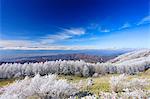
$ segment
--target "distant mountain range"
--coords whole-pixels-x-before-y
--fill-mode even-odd
[[[107,49],[105,50],[0,50],[0,64],[5,63],[15,63],[13,62],[19,63],[40,62],[51,61],[60,60],[58,59],[65,60],[83,60],[87,62],[106,62],[106,61],[111,59],[117,56],[125,53],[128,52],[132,51],[134,49],[115,49],[117,50],[111,49]]]
[[[33,62],[31,63],[40,62],[50,61],[61,60],[59,59],[64,60],[85,60],[83,61],[92,63],[101,62],[105,62],[116,57],[116,55],[107,56],[103,56],[89,55],[81,53],[79,54],[61,54],[55,55],[41,56],[25,57],[14,58],[12,59],[2,60],[1,59],[0,64],[5,63],[28,63]]]

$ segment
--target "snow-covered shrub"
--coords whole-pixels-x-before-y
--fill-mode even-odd
[[[91,95],[83,97],[80,99],[95,99],[99,98],[95,95]]]
[[[4,94],[6,95],[2,95],[1,94],[0,99],[23,99],[21,96],[20,98],[18,94],[12,94],[14,95],[8,94]]]
[[[136,90],[130,92],[128,91],[118,93],[112,92],[100,92],[99,95],[90,95],[80,98],[83,99],[149,99],[150,97],[150,91]],[[75,98],[69,98],[72,99],[77,99]]]
[[[123,85],[127,86],[125,87],[131,90],[135,90],[140,89],[138,90],[143,89],[144,89],[149,85],[150,85],[149,81],[147,79],[143,79],[133,78],[132,80],[124,82],[125,84]]]
[[[117,93],[113,92],[100,92],[99,94],[99,98],[102,99],[118,99]]]
[[[122,91],[124,87],[124,83],[127,77],[125,77],[127,76],[123,74],[118,76],[113,76],[111,77],[109,82],[110,84],[111,90],[115,92],[117,92]]]
[[[111,90],[115,92],[121,92],[125,90],[125,89],[129,89],[130,91],[137,90],[144,90],[149,84],[150,86],[150,82],[146,79],[132,78],[134,79],[128,80],[127,75],[123,74],[118,76],[113,76],[111,77],[109,82],[110,84]]]
[[[14,96],[14,99],[27,99],[27,97],[35,96],[43,98],[55,98],[59,99],[66,98],[73,94],[74,94],[79,91],[78,90],[73,84],[69,83],[65,80],[60,79],[60,80],[58,79],[56,75],[54,75],[40,76],[38,73],[35,77],[31,78],[27,77],[24,79],[16,82],[8,86],[4,87],[4,89],[0,97],[0,99],[9,99],[9,96],[11,99],[13,99]],[[12,95],[12,98],[11,97]]]
[[[92,77],[99,77],[100,75],[98,73],[94,73]]]
[[[93,79],[92,78],[88,78],[87,81],[87,87],[91,87],[94,83]]]
[[[75,85],[77,89],[81,89],[84,88],[86,83],[82,80],[81,79],[78,83],[74,83],[74,85]]]
[[[150,92],[148,91],[139,90],[135,90],[130,92],[129,91],[121,92],[122,93],[108,92],[101,92],[99,96],[100,99],[149,99],[150,97]]]
[[[140,90],[142,89],[136,89],[132,91],[129,91],[127,88],[127,91],[123,92],[121,92],[120,96],[124,99],[130,99],[128,98],[137,99],[149,99],[150,97],[150,91]]]

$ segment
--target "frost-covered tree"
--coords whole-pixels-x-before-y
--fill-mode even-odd
[[[84,77],[88,77],[89,75],[89,71],[90,71],[88,67],[86,65],[83,67],[83,70],[82,74]]]

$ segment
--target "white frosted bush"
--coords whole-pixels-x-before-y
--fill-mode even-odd
[[[124,87],[124,83],[127,77],[127,76],[123,74],[118,76],[113,76],[111,77],[109,82],[110,84],[111,90],[115,92],[117,92],[122,91],[125,86]]]
[[[118,93],[112,92],[100,92],[99,95],[91,95],[80,98],[83,99],[149,99],[150,97],[150,91],[136,90],[133,91],[129,92],[131,91],[127,91]],[[69,98],[72,99],[77,99],[75,98]]]
[[[67,82],[66,80],[62,80],[60,79],[59,81],[56,75],[40,76],[38,73],[35,77],[31,78],[26,77],[25,79],[18,81],[17,81],[14,83],[8,86],[4,87],[3,91],[0,97],[0,99],[10,99],[8,98],[12,96],[16,99],[27,99],[27,97],[36,96],[43,98],[49,97],[50,98],[55,98],[59,99],[63,98],[68,97],[71,95],[76,93],[77,92],[78,92],[77,88],[72,84]],[[13,99],[12,97],[11,99]]]
[[[102,99],[149,99],[150,97],[150,92],[148,91],[139,90],[135,90],[130,92],[129,91],[121,92],[122,93],[118,93],[110,92],[112,93],[106,92],[101,92],[99,98]]]
[[[129,89],[130,91],[139,90],[144,90],[148,85],[149,87],[150,83],[147,79],[144,79],[134,78],[130,80],[129,81],[127,75],[123,74],[118,76],[113,76],[111,77],[109,82],[110,84],[111,90],[115,92],[121,92],[125,90],[125,89]]]
[[[94,95],[91,95],[83,97],[80,99],[96,99],[98,98]]]
[[[149,85],[150,85],[149,81],[146,79],[133,78],[132,80],[124,82],[125,83],[124,86],[127,86],[125,87],[131,90],[135,90],[140,89],[138,90],[143,89],[144,89]]]
[[[118,99],[117,93],[113,92],[112,93],[108,92],[100,92],[99,97],[99,98],[104,99]]]
[[[146,91],[139,89],[138,90],[136,89],[133,91],[129,91],[123,92],[121,93],[121,97],[124,99],[132,98],[133,99],[149,99],[150,97],[150,91]]]
[[[91,87],[94,83],[92,78],[88,78],[87,81],[87,87]]]
[[[0,98],[1,99],[24,99],[22,97],[20,98],[18,94],[12,94],[14,95],[6,94],[5,95],[1,95]]]

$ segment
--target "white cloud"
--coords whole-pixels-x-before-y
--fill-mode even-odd
[[[93,36],[89,37],[84,38],[86,37],[78,39],[77,38],[73,39],[72,39],[68,42],[75,42],[80,44],[80,42],[85,42],[85,43],[90,41],[92,41],[90,42],[95,41],[99,39],[99,37]]]
[[[64,29],[64,33],[66,34],[75,35],[81,35],[85,34],[85,30],[82,28],[72,28],[70,29]]]
[[[86,28],[89,29],[98,29],[100,27],[99,24],[93,23],[92,23]]]
[[[63,50],[61,49],[66,50],[77,50],[81,49],[79,50],[88,49],[95,49],[95,47],[93,46],[73,46],[67,45],[69,46],[63,45],[58,45],[50,44],[44,45],[40,43],[42,42],[37,43],[39,42],[35,42],[26,40],[0,40],[0,50],[4,50],[8,49],[15,50]]]
[[[44,37],[41,37],[40,40],[36,41],[30,40],[0,40],[0,49],[15,49],[26,50],[24,49],[33,50],[41,50],[39,49],[43,50],[60,49],[73,49],[78,47],[72,46],[73,47],[68,46],[56,45],[56,43],[57,41],[66,40],[71,38],[75,36],[79,36],[85,34],[85,30],[81,28],[73,28],[71,29],[62,29],[62,31],[57,34],[52,35],[48,35]]]
[[[56,34],[51,34],[41,38],[42,40],[42,42],[46,42],[50,40],[50,41],[54,43],[54,42],[64,40],[69,39],[75,36],[85,35],[83,34],[85,34],[85,30],[82,28],[75,28],[67,29],[61,28],[62,31]]]
[[[110,30],[108,29],[101,29],[100,32],[110,32]]]
[[[148,16],[147,16],[140,20],[137,24],[138,25],[150,23],[150,15]]]
[[[122,25],[119,29],[123,29],[131,27],[131,26],[127,21],[126,23]]]
[[[62,40],[71,38],[73,36],[63,33],[59,33],[61,34],[48,35],[45,37],[44,38],[44,39],[48,39],[54,42],[58,40]]]
[[[37,42],[39,41],[24,40],[0,40],[0,49],[30,49],[43,48],[49,46],[47,45],[42,44],[42,42],[41,41]]]
[[[23,40],[0,40],[0,47],[18,47],[29,46],[30,47],[32,45],[33,41]]]
[[[87,29],[94,30],[98,30],[100,32],[111,32],[111,30],[105,27],[100,25],[100,24],[93,23],[91,24],[87,27]]]

